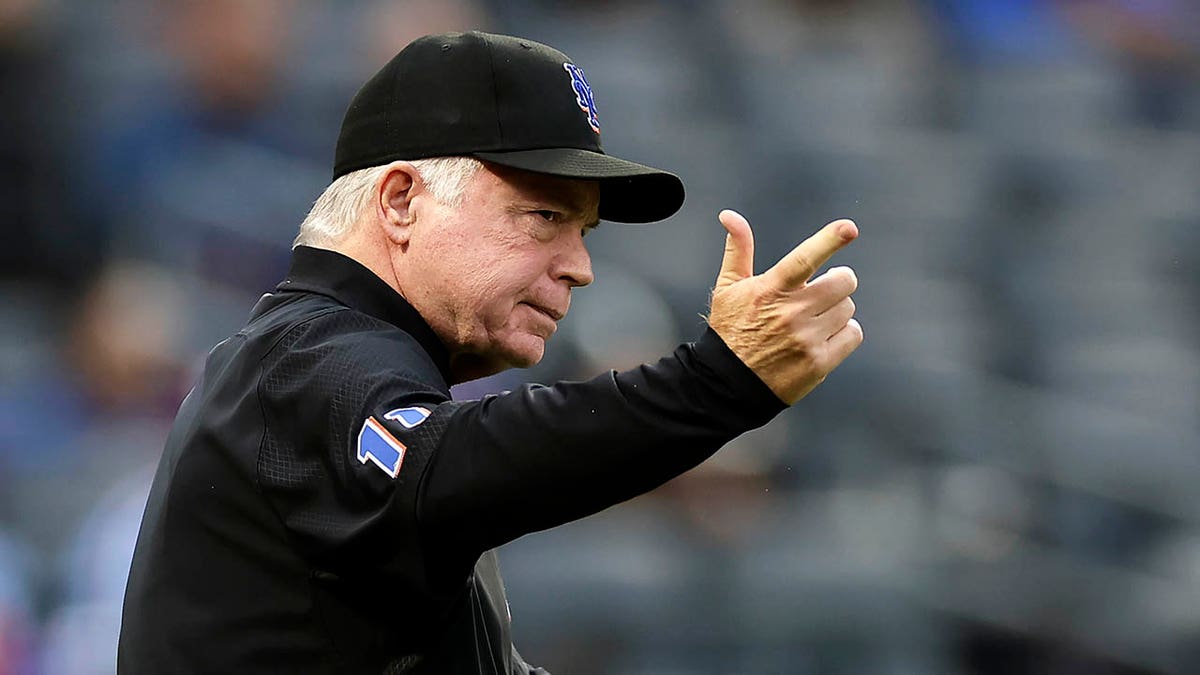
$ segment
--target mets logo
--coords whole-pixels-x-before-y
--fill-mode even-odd
[[[579,106],[587,115],[588,123],[594,132],[600,133],[600,129],[595,102],[594,102],[592,90],[581,68],[569,62],[563,64],[564,69],[570,74],[572,87],[576,95],[576,101]]]
[[[394,480],[397,476],[407,449],[406,445],[394,437],[389,430],[373,417],[368,417],[365,421],[358,436],[356,457],[364,466],[369,460]]]

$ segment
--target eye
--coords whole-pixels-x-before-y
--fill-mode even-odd
[[[550,210],[536,210],[531,212],[549,222],[556,222],[560,216],[557,212]]]

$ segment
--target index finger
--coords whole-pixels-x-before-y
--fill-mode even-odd
[[[763,274],[770,277],[779,285],[786,288],[799,287],[805,283],[839,250],[858,237],[858,228],[851,220],[842,219],[830,223],[798,245]]]

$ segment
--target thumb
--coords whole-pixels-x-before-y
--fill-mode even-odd
[[[753,276],[754,243],[752,231],[749,223],[742,215],[734,211],[726,209],[719,213],[718,218],[727,232],[724,254],[720,271],[717,280],[717,288]]]

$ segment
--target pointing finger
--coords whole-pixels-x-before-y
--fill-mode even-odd
[[[830,223],[797,246],[764,274],[770,275],[775,283],[786,288],[797,288],[806,282],[839,250],[858,237],[858,228],[852,221],[843,219]]]
[[[728,209],[720,212],[718,219],[728,232],[726,239],[724,255],[717,283],[720,286],[753,276],[753,264],[754,246],[752,230],[748,222],[741,214]]]

